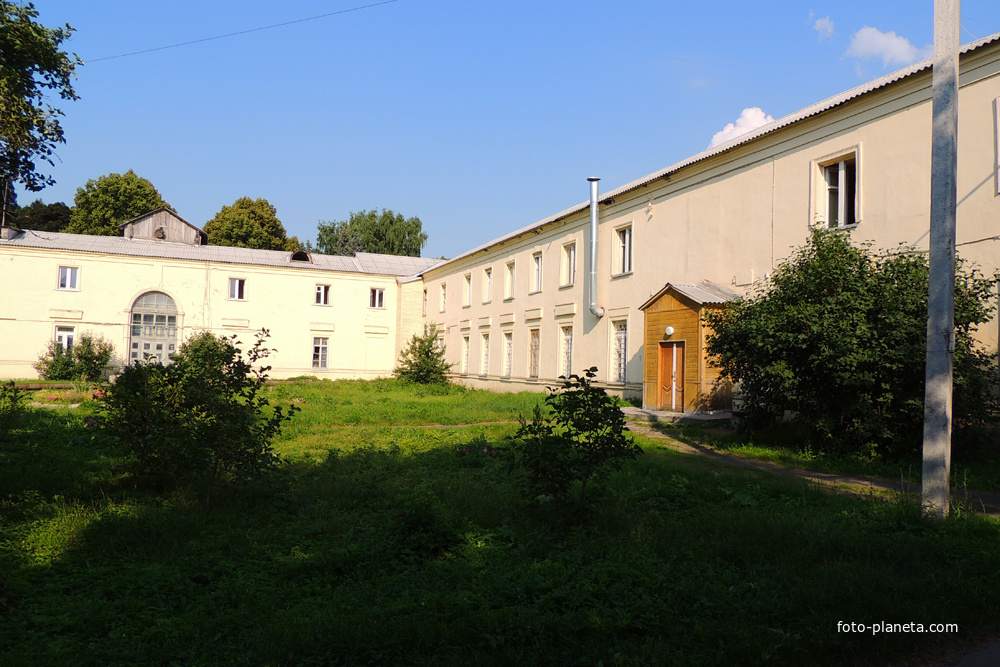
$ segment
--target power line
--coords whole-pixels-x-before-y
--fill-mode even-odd
[[[147,49],[111,56],[93,59],[85,62],[91,63],[122,58],[196,44],[267,30],[353,12],[397,2],[399,0],[382,0],[382,1],[314,16],[225,34],[169,45]]]

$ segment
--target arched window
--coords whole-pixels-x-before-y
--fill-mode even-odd
[[[140,296],[133,304],[131,312],[130,361],[157,360],[165,365],[170,363],[170,356],[176,352],[177,330],[177,308],[172,298],[162,292],[152,291]]]

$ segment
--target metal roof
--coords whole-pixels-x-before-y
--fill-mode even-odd
[[[24,230],[17,233],[13,238],[0,240],[0,246],[27,247],[75,251],[101,254],[226,263],[231,264],[279,267],[299,267],[330,271],[395,276],[409,276],[421,273],[440,263],[439,259],[360,253],[356,257],[310,254],[311,262],[291,260],[292,252],[220,246],[197,245],[111,236],[98,236]]]
[[[642,177],[601,195],[598,202],[603,203],[629,191],[635,189],[693,164],[724,152],[782,128],[841,105],[849,101],[930,68],[934,59],[927,59],[914,64],[816,103],[759,128],[704,151],[665,168]],[[468,257],[550,223],[589,208],[588,200],[458,255],[451,262]],[[960,53],[965,54],[1000,40],[1000,32],[961,46]]]
[[[650,306],[669,290],[673,290],[700,305],[718,305],[741,298],[738,294],[707,280],[699,284],[679,283],[668,283],[638,308],[643,311]]]

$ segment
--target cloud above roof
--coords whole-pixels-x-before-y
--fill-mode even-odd
[[[813,25],[813,28],[818,34],[819,41],[831,38],[834,32],[834,22],[828,17],[818,19]]]
[[[752,131],[769,123],[774,122],[774,118],[767,114],[760,107],[744,108],[735,123],[729,123],[721,130],[714,134],[708,147],[711,148],[726,142],[748,132]]]
[[[891,65],[904,66],[929,57],[933,55],[933,46],[929,45],[922,48],[918,48],[906,38],[897,34],[893,31],[883,32],[871,26],[865,26],[851,36],[850,45],[845,53],[846,57],[856,58],[862,61],[881,58],[884,68]]]

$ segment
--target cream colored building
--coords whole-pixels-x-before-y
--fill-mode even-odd
[[[252,344],[255,332],[265,327],[271,333],[267,345],[275,351],[268,360],[273,378],[309,375],[331,378],[370,378],[391,374],[400,344],[421,326],[418,316],[400,307],[405,293],[415,291],[412,277],[440,260],[359,253],[355,258],[201,245],[205,233],[164,208],[122,225],[123,237],[90,236],[4,229],[0,243],[0,341],[0,377],[28,378],[37,376],[32,366],[51,339],[65,346],[86,332],[105,336],[124,360],[152,357],[166,361],[185,339],[202,330],[221,335],[237,334],[243,343]]]
[[[599,196],[595,263],[590,262],[592,240],[591,204],[583,203],[483,245],[424,272],[425,320],[442,326],[449,359],[465,384],[501,390],[539,389],[554,384],[559,375],[597,365],[599,380],[625,395],[642,396],[646,406],[693,410],[705,405],[710,388],[688,378],[712,376],[683,360],[692,356],[704,367],[704,333],[699,326],[671,326],[670,312],[685,324],[707,302],[682,296],[686,293],[742,293],[805,242],[812,226],[846,229],[855,240],[889,250],[904,243],[925,250],[928,242],[931,138],[931,68],[928,60],[823,101],[752,132]],[[1000,33],[962,48],[959,100],[958,253],[991,275],[1000,269],[1000,138]],[[669,285],[676,289],[669,312],[658,306],[656,331],[647,331],[643,305]],[[997,322],[978,332],[982,342],[993,352],[997,349]],[[670,382],[681,382],[681,406],[666,399]],[[692,368],[683,381],[664,364],[677,365],[681,368]],[[588,287],[593,269],[595,289]]]

